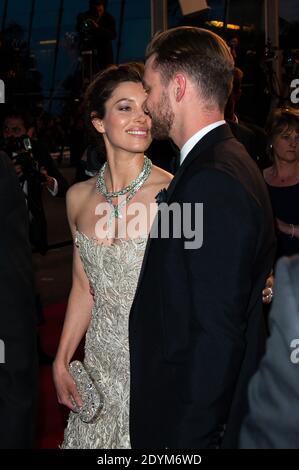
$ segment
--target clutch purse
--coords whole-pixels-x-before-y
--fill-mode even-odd
[[[82,362],[75,360],[77,361],[72,361],[69,365],[69,371],[74,380],[79,393],[81,398],[84,404],[80,407],[75,404],[75,410],[78,414],[80,418],[83,422],[88,423],[94,422],[98,419],[104,404],[104,398],[102,393],[96,386],[92,379],[86,370]]]

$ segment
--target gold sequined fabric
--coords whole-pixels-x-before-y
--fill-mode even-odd
[[[130,448],[129,429],[129,358],[128,335],[128,319],[136,288],[146,244],[146,238],[126,240],[120,240],[112,245],[104,245],[78,231],[76,237],[76,242],[85,271],[94,291],[95,304],[92,313],[92,318],[86,334],[84,364],[87,371],[104,395],[104,405],[99,418],[95,423],[83,423],[77,413],[70,412],[62,448],[105,449],[123,449]]]

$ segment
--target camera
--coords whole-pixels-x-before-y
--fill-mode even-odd
[[[92,19],[91,18],[87,18],[82,21],[80,29],[81,35],[83,40],[86,41],[91,40],[96,29],[96,28]]]
[[[20,137],[9,137],[2,139],[1,145],[1,149],[5,151],[10,157],[15,153],[19,154],[23,152],[30,152],[32,149],[32,145],[30,139],[27,135],[24,135]]]
[[[26,135],[18,137],[10,137],[3,139],[0,145],[1,149],[8,155],[15,165],[20,165],[22,169],[23,179],[33,178],[38,178],[39,182],[42,183],[46,181],[46,177],[42,174],[39,171],[38,165],[32,154],[32,144],[30,138]]]
[[[82,24],[82,28],[85,32],[89,32],[90,30],[94,29],[94,27],[93,23],[91,19],[87,19],[85,20],[84,20]]]

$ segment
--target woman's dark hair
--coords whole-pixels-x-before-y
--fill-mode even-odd
[[[92,140],[97,146],[101,153],[106,152],[102,135],[93,127],[92,120],[95,118],[103,119],[106,111],[105,105],[107,101],[112,95],[114,91],[121,83],[126,82],[142,83],[144,68],[142,63],[133,62],[119,65],[112,65],[98,74],[86,90],[85,97],[85,119],[88,132]]]
[[[279,108],[274,110],[270,115],[267,121],[266,126],[266,131],[268,136],[268,140],[267,151],[272,162],[273,160],[273,155],[272,148],[273,140],[283,132],[286,131],[290,131],[294,130],[299,133],[299,110],[289,107],[287,108]]]

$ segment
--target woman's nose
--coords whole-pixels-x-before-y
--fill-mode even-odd
[[[298,143],[298,137],[292,137],[290,140],[290,144],[292,147],[296,147],[296,146]]]
[[[142,121],[143,123],[146,119],[146,115],[145,113],[142,109],[136,114],[135,119],[138,121]]]

